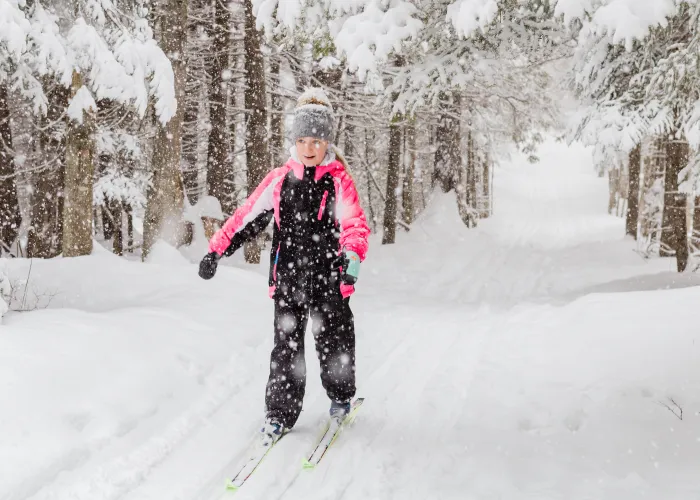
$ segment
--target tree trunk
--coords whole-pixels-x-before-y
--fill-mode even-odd
[[[27,244],[27,256],[33,258],[50,258],[62,254],[64,193],[66,158],[65,140],[66,136],[63,127],[66,121],[61,118],[67,107],[70,96],[70,88],[57,85],[46,79],[44,81],[48,99],[46,116],[39,121],[39,127],[44,130],[38,141],[41,157],[45,163],[57,165],[39,169],[30,175],[32,190],[30,201],[31,211],[31,221]]]
[[[344,151],[345,157],[351,166],[351,167],[356,164],[356,155],[357,157],[356,147],[355,143],[357,139],[355,136],[356,132],[356,128],[355,125],[349,122],[346,122],[343,132],[344,136]]]
[[[244,36],[246,85],[245,90],[246,126],[246,152],[248,195],[252,193],[264,178],[271,165],[267,139],[267,117],[264,60],[261,48],[261,33],[257,31],[252,8],[252,0],[244,0],[245,14],[245,32]],[[246,261],[253,264],[259,263],[261,247],[260,241],[256,240],[246,244],[244,249]]]
[[[478,201],[477,182],[478,156],[474,142],[472,129],[468,131],[467,149],[466,184],[466,201],[465,212],[462,217],[466,225],[471,228],[476,227],[477,223],[476,217]]]
[[[245,150],[245,136],[239,141],[242,129],[241,125],[245,126],[245,114],[238,110],[245,108],[245,91],[239,79],[236,83],[228,86],[229,93],[228,98],[229,114],[228,112],[229,132],[229,150],[232,152],[231,163],[234,170],[234,182],[231,200],[234,204],[234,211],[238,205],[241,188],[236,182],[240,183],[240,174],[235,173],[243,170],[243,166],[244,160],[239,150]],[[236,74],[244,74],[245,54],[240,51],[240,42],[238,39],[235,43],[231,43],[231,49],[229,52],[229,58],[230,66]],[[245,18],[238,15],[235,15],[234,28],[238,34],[245,29]]]
[[[124,248],[123,233],[122,204],[120,201],[112,200],[109,204],[110,213],[112,217],[113,233],[113,253],[122,257]]]
[[[99,215],[102,225],[103,238],[106,242],[113,238],[115,229],[113,221],[113,215],[111,212],[111,199],[106,198],[103,205],[95,208],[96,215],[95,220]],[[112,160],[111,155],[104,153],[97,155],[96,173],[95,178],[100,178],[108,168],[109,164]],[[100,111],[104,112],[106,105],[105,101],[100,101],[98,104]]]
[[[271,154],[272,168],[275,168],[284,162],[287,156],[284,151],[284,113],[282,99],[280,93],[280,67],[281,57],[277,54],[272,55],[270,68],[272,88],[271,89],[271,114],[270,121],[271,137],[270,150]]]
[[[112,239],[114,235],[115,227],[112,221],[112,214],[108,206],[102,206],[99,210],[99,215],[101,215],[101,219],[103,232],[103,240],[107,241]],[[109,201],[106,202],[109,203]]]
[[[482,181],[484,202],[482,210],[480,216],[483,219],[490,217],[491,213],[491,168],[490,159],[487,155],[483,162],[483,183]]]
[[[616,211],[618,200],[619,186],[620,182],[621,172],[619,166],[608,170],[609,190],[608,213],[609,214],[613,215]]]
[[[182,159],[181,170],[185,193],[190,204],[194,206],[205,191],[205,186],[200,185],[199,176],[199,150],[200,106],[203,100],[203,77],[209,69],[207,63],[209,58],[202,55],[197,41],[201,35],[200,28],[206,30],[212,23],[202,16],[211,2],[200,0],[190,0],[188,8],[187,38],[186,45],[187,55],[185,73],[185,97],[182,130]]]
[[[161,8],[159,15],[160,19],[159,44],[171,61],[175,78],[175,92],[178,104],[176,113],[165,126],[158,120],[152,161],[154,174],[151,185],[148,190],[146,212],[144,220],[144,236],[142,255],[144,260],[158,239],[163,239],[177,247],[181,241],[184,231],[182,216],[184,200],[184,189],[180,174],[180,167],[182,143],[182,126],[184,113],[185,65],[183,55],[185,46],[186,32],[182,27],[186,26],[188,5],[187,0],[168,0]]]
[[[662,189],[667,160],[667,154],[666,139],[653,137],[643,140],[641,151],[641,163],[639,209],[639,217],[640,237],[652,243],[659,243],[662,225],[663,205],[663,194]]]
[[[63,255],[69,257],[88,255],[92,252],[93,230],[93,185],[95,152],[94,129],[94,111],[85,110],[83,114],[82,124],[74,120],[69,120],[66,138],[66,162]],[[74,97],[83,86],[82,75],[74,70],[72,79],[71,96]]]
[[[416,140],[415,117],[412,117],[406,126],[405,131],[405,141],[407,144],[408,161],[406,165],[402,189],[402,197],[403,219],[406,224],[410,225],[413,223],[415,214],[414,205],[414,183],[416,159]],[[405,150],[404,156],[407,154]]]
[[[433,176],[433,183],[437,182],[445,193],[457,188],[459,181],[459,174],[462,167],[460,148],[460,125],[457,112],[449,96],[443,95],[440,104],[441,113],[438,122],[436,133],[435,166]]]
[[[6,252],[11,253],[11,248],[18,234],[21,223],[21,217],[15,179],[14,156],[12,151],[13,145],[10,118],[8,90],[6,84],[0,84],[0,255]]]
[[[371,143],[374,139],[374,134],[365,128],[365,158],[366,160],[365,165],[367,181],[369,220],[372,233],[376,231],[377,218],[374,210],[372,194],[373,183],[372,182],[372,176],[369,163],[372,152],[372,147]]]
[[[700,241],[700,196],[696,196],[694,200],[693,214],[693,218],[692,225],[693,223],[692,240],[696,250]]]
[[[191,205],[197,204],[201,191],[199,184],[198,157],[199,97],[199,82],[194,76],[195,69],[188,64],[186,76],[186,95],[185,110],[183,118],[182,165],[183,182],[185,187],[185,192]]]
[[[638,234],[639,202],[639,186],[641,167],[641,144],[635,147],[629,154],[628,180],[629,184],[628,195],[628,207],[626,215],[626,234],[633,236],[636,241]]]
[[[399,123],[401,119],[401,115],[395,115],[392,120],[390,127],[389,150],[385,204],[383,229],[384,229],[382,244],[395,244],[397,209],[397,191],[399,180],[400,161],[401,151],[401,127]]]
[[[688,142],[671,139],[667,144],[667,166],[665,176],[665,185],[663,219],[663,226],[661,238],[661,248],[660,255],[663,257],[675,255],[677,259],[677,268],[678,272],[684,271],[687,265],[688,257],[687,227],[686,218],[686,195],[678,191],[678,175],[688,165],[689,147]]]
[[[134,233],[132,208],[130,205],[126,204],[124,208],[127,218],[127,246],[129,253],[133,253],[134,241]]]
[[[230,35],[230,12],[227,7],[227,3],[220,0],[215,0],[215,20],[213,30],[213,60],[210,70],[209,106],[210,112],[210,129],[208,147],[207,174],[207,181],[208,193],[219,200],[222,209],[225,214],[232,214],[235,207],[233,167],[228,154],[227,91],[228,79],[224,79],[224,72],[228,71],[229,63]]]

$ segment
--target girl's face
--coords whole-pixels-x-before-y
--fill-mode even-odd
[[[324,159],[328,149],[328,141],[311,137],[303,137],[297,139],[296,144],[297,153],[300,160],[305,166],[319,166]]]

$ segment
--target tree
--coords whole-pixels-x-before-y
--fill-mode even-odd
[[[457,189],[460,184],[460,176],[462,172],[461,137],[461,102],[458,95],[454,93],[444,93],[439,100],[440,112],[436,133],[435,162],[433,177],[433,183],[437,183],[444,193]],[[459,196],[465,195],[463,189]]]
[[[471,228],[476,227],[477,223],[478,207],[478,178],[480,161],[472,130],[468,130],[467,135],[467,153],[466,157],[467,161],[466,170],[466,190],[464,203],[465,207],[463,211],[465,212],[462,216],[466,226]]]
[[[270,73],[271,79],[270,100],[270,148],[272,167],[274,168],[286,160],[286,156],[284,149],[284,111],[282,98],[280,94],[280,84],[281,56],[278,54],[272,54],[270,58]]]
[[[182,128],[182,173],[186,196],[191,205],[195,205],[202,194],[206,194],[206,184],[200,185],[200,175],[199,154],[200,132],[206,119],[205,105],[208,97],[204,95],[204,88],[208,92],[210,87],[207,81],[210,64],[214,64],[210,48],[211,44],[206,34],[212,24],[209,8],[211,2],[203,0],[190,0],[188,9],[186,64],[185,102],[181,104],[185,107]]]
[[[227,112],[227,87],[231,78],[231,72],[229,68],[230,34],[231,26],[230,12],[225,0],[213,0],[215,4],[212,43],[212,63],[210,67],[209,106],[210,129],[208,146],[207,177],[208,194],[218,199],[225,214],[232,214],[236,204],[235,197],[233,193],[233,167],[229,158]]]
[[[613,0],[606,5],[597,4],[579,9],[571,15],[579,18],[581,40],[575,54],[574,79],[579,96],[594,103],[581,121],[579,130],[590,129],[590,139],[603,145],[599,150],[630,151],[645,137],[670,137],[672,142],[687,138],[696,152],[700,145],[700,116],[697,112],[700,100],[697,89],[700,84],[700,70],[697,63],[697,46],[700,41],[697,19],[700,14],[700,4],[685,2],[666,2],[646,11],[642,8],[634,12],[645,12],[644,16],[634,19],[603,15],[620,6],[620,0]],[[693,165],[675,142],[669,147],[663,142],[663,156],[667,159],[664,179],[655,179],[645,174],[645,189],[642,197],[642,214],[646,220],[655,220],[659,213],[654,199],[663,191],[660,251],[662,255],[677,255],[679,271],[686,267],[687,251],[685,240],[685,217],[679,216],[686,199],[678,190],[679,182],[678,176],[689,164]],[[632,230],[633,217],[628,217],[627,232]],[[648,234],[647,223],[642,223],[642,235]]]
[[[180,168],[182,141],[182,126],[184,114],[185,67],[184,60],[179,56],[185,53],[186,29],[188,0],[169,0],[163,5],[157,15],[161,26],[158,32],[161,47],[169,59],[172,66],[174,89],[178,105],[174,114],[168,121],[158,120],[153,155],[153,179],[147,195],[147,205],[144,223],[144,238],[142,254],[145,259],[158,238],[175,245],[180,243],[183,233],[182,213],[184,200],[184,188],[180,175]]]
[[[257,30],[253,10],[252,0],[244,0],[245,16],[245,69],[246,75],[245,98],[246,120],[246,154],[248,193],[251,194],[260,183],[270,168],[271,163],[268,145],[267,126],[266,90],[264,60],[261,48],[261,33]],[[261,247],[258,241],[247,243],[244,249],[246,261],[250,263],[259,263]]]
[[[92,252],[93,218],[93,181],[95,154],[94,129],[94,115],[98,108],[91,95],[83,84],[83,77],[78,71],[74,71],[71,89],[71,104],[68,110],[69,120],[66,138],[66,161],[63,221],[63,254],[67,257],[88,255]]]
[[[63,226],[65,171],[66,167],[66,121],[63,117],[68,107],[70,98],[70,88],[44,78],[46,91],[47,102],[46,115],[36,120],[42,132],[37,141],[40,158],[35,159],[36,165],[29,177],[31,183],[30,210],[30,227],[27,237],[27,256],[35,258],[51,258],[61,254],[63,250]],[[43,168],[36,168],[41,166],[40,161],[44,163]]]
[[[402,190],[402,213],[404,222],[408,225],[412,224],[415,216],[414,199],[414,184],[416,164],[416,139],[415,116],[408,120],[404,130],[404,141],[405,145],[404,150],[404,170]]]
[[[386,191],[384,217],[382,244],[394,244],[395,240],[397,219],[397,192],[399,184],[399,177],[401,157],[401,124],[402,116],[397,113],[392,119],[389,129],[389,152]]]
[[[15,180],[16,176],[14,165],[12,133],[10,121],[9,96],[7,85],[0,82],[0,255],[7,253],[12,253],[12,246],[18,234],[21,221],[21,217]]]
[[[626,234],[631,235],[636,240],[638,236],[639,200],[639,189],[641,158],[641,145],[639,144],[629,153],[628,166],[628,183],[629,181],[626,220]]]
[[[689,149],[687,141],[673,137],[667,141],[668,160],[665,175],[664,204],[660,256],[676,256],[678,272],[683,272],[687,266],[688,258],[688,250],[686,216],[686,194],[679,192],[679,174],[688,164]]]
[[[109,99],[132,107],[142,118],[151,102],[158,117],[167,122],[176,107],[171,66],[153,39],[146,20],[145,0],[96,1],[90,0],[27,1],[3,3],[3,28],[0,32],[0,83],[16,90],[18,98],[31,110],[25,122],[34,122],[37,137],[30,140],[34,149],[25,148],[25,165],[31,165],[32,210],[27,252],[29,256],[50,257],[64,250],[67,256],[89,252],[86,234],[92,226],[92,210],[87,208],[87,199],[93,197],[82,188],[92,189],[91,169],[90,158],[97,151],[89,142],[95,140],[95,125],[90,114],[96,100]],[[63,249],[63,219],[72,225],[65,230],[70,248]],[[70,214],[64,209],[63,184],[69,200]]]

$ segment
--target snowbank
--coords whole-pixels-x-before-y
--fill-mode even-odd
[[[169,454],[196,427],[251,378],[264,387],[264,357],[250,358],[247,344],[255,346],[268,340],[265,322],[258,319],[270,315],[265,283],[249,273],[223,267],[216,281],[205,282],[198,278],[196,267],[175,256],[168,246],[156,246],[153,257],[158,266],[131,262],[103,253],[74,259],[34,260],[30,283],[38,289],[53,289],[58,292],[46,309],[7,315],[0,339],[0,400],[13,403],[3,406],[0,445],[0,498],[79,498],[60,489],[78,478],[87,479],[112,460],[121,456],[119,472],[109,468],[111,476],[108,481],[122,481],[120,488],[126,488],[139,478],[125,476],[142,474]],[[29,262],[17,259],[8,263],[8,273],[13,277],[27,277]],[[242,400],[260,411],[262,401],[245,396]],[[89,498],[111,498],[111,494],[90,492]]]

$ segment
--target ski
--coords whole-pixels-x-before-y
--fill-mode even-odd
[[[248,479],[256,470],[271,450],[287,433],[285,432],[274,442],[269,446],[261,446],[259,443],[252,454],[245,462],[237,474],[232,479],[228,479],[226,483],[226,489],[229,491],[235,492],[241,488]]]
[[[359,409],[364,402],[364,398],[358,398],[353,402],[349,413],[342,420],[333,418],[330,418],[313,450],[308,457],[304,458],[302,464],[304,469],[311,469],[315,468],[325,455],[328,450],[333,444],[345,427],[353,422]]]

